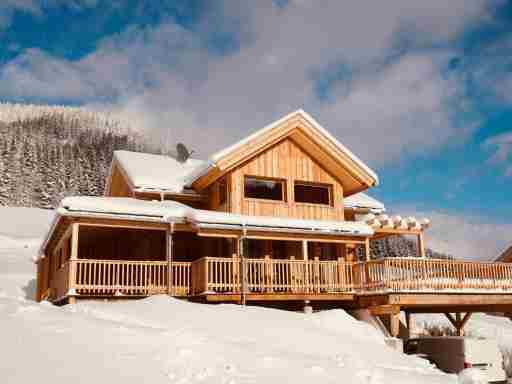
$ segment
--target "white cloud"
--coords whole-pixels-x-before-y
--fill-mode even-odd
[[[504,223],[496,223],[481,217],[436,211],[426,212],[416,212],[413,208],[407,207],[397,207],[397,212],[401,214],[411,214],[417,217],[426,217],[430,219],[432,223],[430,228],[426,230],[425,234],[426,246],[438,251],[453,255],[455,258],[473,260],[493,260],[503,251],[505,247],[512,244],[512,224]]]
[[[72,63],[35,50],[29,50],[0,69],[0,94],[9,98],[74,99],[88,103],[111,101],[120,109],[129,111],[143,126],[157,133],[170,132],[174,141],[184,141],[204,156],[298,107],[304,107],[345,143],[365,159],[378,166],[407,154],[442,146],[451,138],[468,134],[454,124],[452,116],[464,102],[463,83],[443,73],[451,50],[436,51],[424,49],[430,44],[446,43],[455,38],[467,25],[488,17],[490,6],[497,2],[458,0],[434,0],[427,2],[404,0],[381,2],[355,0],[315,2],[291,0],[286,7],[279,7],[268,0],[248,3],[226,2],[222,10],[214,9],[201,22],[198,34],[169,23],[146,29],[131,28],[100,43],[95,53]],[[205,36],[216,36],[219,30],[236,36],[239,49],[226,55],[215,53],[206,48]],[[330,85],[327,101],[317,98],[316,79],[339,64],[349,69],[347,77]],[[403,39],[409,51],[402,52]]]
[[[11,24],[14,13],[19,12],[26,13],[38,18],[44,17],[45,9],[60,6],[77,11],[86,8],[91,8],[96,6],[99,0],[47,0],[43,1],[39,0],[1,0],[0,5],[0,30],[9,27]]]
[[[492,152],[491,158],[490,156],[489,161],[492,164],[504,167],[504,174],[508,177],[512,177],[512,132],[507,132],[488,138],[483,144],[484,148]]]

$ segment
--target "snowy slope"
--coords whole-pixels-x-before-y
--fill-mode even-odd
[[[209,305],[195,304],[160,296],[138,301],[109,303],[90,302],[64,307],[55,307],[47,303],[38,304],[32,301],[34,268],[29,259],[37,252],[38,240],[51,218],[51,213],[32,209],[9,209],[0,207],[0,338],[3,352],[0,359],[0,383],[51,382],[57,384],[70,382],[77,383],[234,383],[370,383],[374,384],[393,383],[457,383],[455,376],[442,374],[420,359],[400,354],[385,346],[380,335],[368,325],[357,321],[339,309],[310,315],[261,308],[230,305]]]

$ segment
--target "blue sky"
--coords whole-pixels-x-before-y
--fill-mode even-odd
[[[189,143],[203,157],[296,108],[303,108],[380,173],[382,184],[372,192],[395,211],[423,213],[439,220],[431,240],[440,247],[461,249],[464,257],[490,256],[512,239],[512,54],[512,2],[501,0],[438,0],[426,1],[393,0],[381,2],[347,0],[314,2],[305,0],[243,2],[233,1],[196,1],[6,0],[0,6],[0,101],[58,103],[113,109],[129,116],[152,136]],[[465,228],[457,233],[453,226]]]

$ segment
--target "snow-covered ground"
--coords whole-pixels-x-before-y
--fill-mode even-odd
[[[36,253],[41,238],[51,219],[51,212],[34,209],[0,208],[0,382],[8,384],[37,382],[68,383],[188,383],[364,383],[368,384],[457,383],[456,376],[443,374],[421,359],[401,354],[384,345],[382,336],[367,324],[358,322],[340,309],[309,315],[262,308],[227,305],[211,305],[195,304],[160,296],[138,301],[106,303],[102,302],[82,302],[72,306],[58,307],[33,301],[35,271],[31,259]]]

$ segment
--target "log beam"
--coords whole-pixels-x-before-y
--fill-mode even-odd
[[[445,313],[445,315],[450,322],[456,330],[457,335],[460,336],[464,336],[464,327],[470,318],[472,314],[472,312],[467,312],[462,318],[462,314],[458,311],[455,315],[455,319],[451,313]]]

